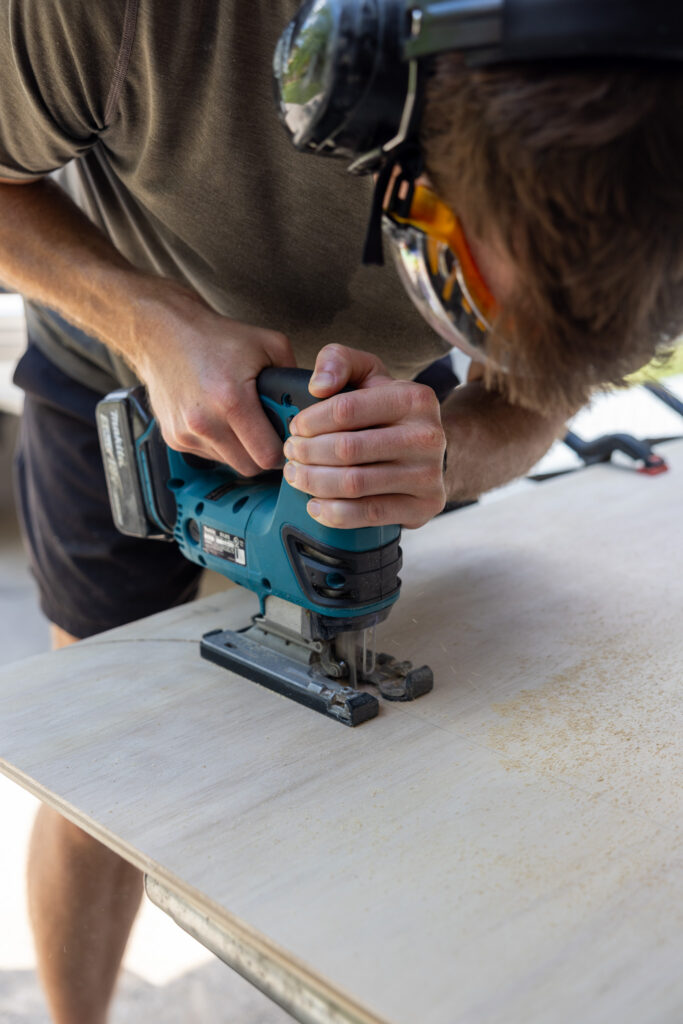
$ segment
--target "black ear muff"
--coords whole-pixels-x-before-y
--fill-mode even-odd
[[[402,51],[407,13],[406,0],[307,0],[281,37],[274,58],[276,100],[282,121],[295,147],[300,150],[351,158],[382,149],[397,136],[411,88],[415,86],[415,63],[403,59]]]
[[[281,36],[274,59],[276,100],[280,117],[294,145],[301,151],[345,157],[355,172],[378,168],[385,154],[416,135],[425,59],[447,50],[461,53],[468,64],[479,66],[514,61],[599,58],[683,60],[683,4],[678,0],[306,0]]]
[[[481,66],[504,62],[612,57],[669,60],[683,60],[683,6],[673,0],[475,0],[471,2],[437,3],[417,0],[411,4],[417,19],[415,29],[405,41],[404,57],[419,57],[452,50],[462,53],[468,65]]]

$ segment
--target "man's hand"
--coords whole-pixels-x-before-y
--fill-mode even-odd
[[[319,354],[309,390],[317,397],[328,399],[300,412],[289,427],[293,436],[285,444],[285,478],[295,487],[313,496],[307,510],[319,522],[329,527],[350,528],[395,524],[411,528],[422,526],[442,509],[446,499],[443,478],[445,442],[438,401],[429,387],[411,382],[393,380],[377,356],[338,345],[328,345]],[[339,394],[348,383],[356,390]]]
[[[52,180],[40,179],[19,186],[0,180],[0,277],[27,297],[47,305],[124,357],[147,387],[165,440],[174,448],[228,464],[245,476],[282,465],[281,443],[258,401],[255,381],[260,370],[270,365],[291,366],[296,364],[288,339],[275,332],[239,323],[216,313],[196,294],[176,282],[139,271],[127,261]]]
[[[167,287],[156,299],[152,308],[143,312],[145,344],[137,347],[138,357],[132,361],[136,371],[147,387],[151,403],[166,443],[174,449],[228,464],[245,477],[283,465],[282,444],[265,414],[257,393],[256,378],[262,369],[269,366],[295,366],[295,359],[288,339],[279,333],[244,324],[216,314],[198,297],[166,281]]]

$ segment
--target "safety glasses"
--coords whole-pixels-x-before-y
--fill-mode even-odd
[[[474,260],[461,226],[455,214],[427,186],[415,185],[408,210],[405,203],[392,197],[383,217],[384,234],[391,250],[401,279],[413,302],[430,325],[452,345],[481,358],[487,335],[498,317],[498,306]]]

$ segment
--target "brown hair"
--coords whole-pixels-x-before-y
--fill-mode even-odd
[[[597,385],[623,382],[623,375],[639,368],[676,336],[683,326],[683,66],[605,62],[579,66],[518,65],[482,70],[469,70],[454,53],[439,56],[427,89],[421,136],[427,172],[441,197],[464,216],[470,230],[484,241],[499,241],[514,260],[521,285],[489,341],[487,352],[507,373],[489,369],[488,380],[517,402],[541,410],[582,405]]]

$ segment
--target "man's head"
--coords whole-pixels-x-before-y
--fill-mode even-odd
[[[280,115],[295,146],[305,151],[347,157],[355,171],[383,169],[377,185],[380,201],[394,161],[399,160],[406,178],[419,172],[413,140],[417,129],[428,176],[441,199],[455,212],[484,271],[488,270],[502,314],[488,340],[489,379],[516,401],[537,409],[580,406],[596,385],[616,381],[640,366],[682,330],[683,314],[683,9],[669,0],[617,4],[612,0],[486,0],[464,4],[436,4],[423,0],[306,0],[281,38],[275,59]],[[376,262],[380,203],[376,203],[365,259]],[[416,102],[425,82],[424,105]]]
[[[683,64],[601,61],[571,65],[525,64],[478,71],[467,68],[455,53],[436,57],[435,72],[428,83],[420,136],[427,172],[438,194],[459,214],[485,275],[487,259],[507,294],[498,295],[503,314],[486,347],[494,362],[508,371],[489,376],[514,399],[535,408],[581,405],[596,385],[615,382],[641,366],[683,330]]]

